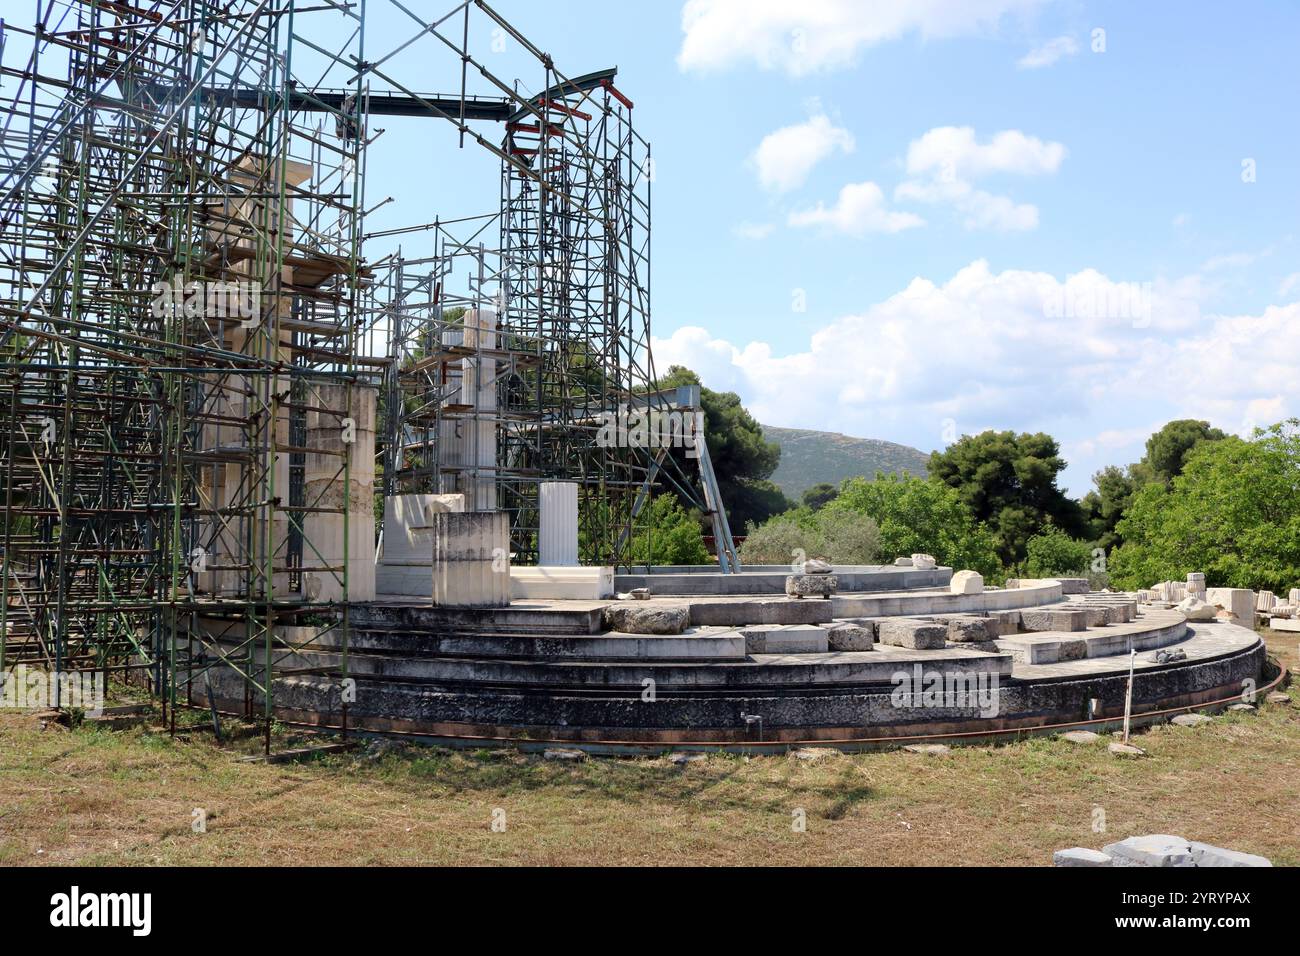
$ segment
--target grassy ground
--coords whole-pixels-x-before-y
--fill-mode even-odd
[[[383,744],[309,763],[274,765],[238,762],[231,750],[215,747],[209,734],[174,741],[155,729],[45,728],[30,716],[0,716],[0,864],[467,864],[608,865],[631,864],[941,864],[1045,865],[1055,849],[1076,845],[1095,847],[1138,833],[1169,832],[1270,857],[1277,864],[1300,865],[1300,691],[1292,688],[1292,707],[1264,705],[1258,714],[1224,716],[1197,730],[1163,726],[1140,736],[1148,758],[1119,761],[1101,744],[1079,746],[1048,737],[997,747],[962,748],[940,757],[895,752],[798,758],[715,756],[680,767],[664,759],[591,759],[581,764],[560,763],[509,751],[461,751]],[[1269,639],[1275,654],[1296,671],[1296,640]],[[195,807],[207,811],[207,832],[195,833],[190,824]],[[1101,811],[1106,832],[1093,832]],[[494,812],[506,826],[493,831]],[[807,828],[795,829],[801,811]]]

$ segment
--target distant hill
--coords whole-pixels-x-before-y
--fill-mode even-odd
[[[855,438],[836,433],[772,427],[763,425],[765,439],[779,443],[782,450],[780,464],[771,479],[790,497],[798,501],[805,490],[820,483],[829,483],[838,486],[846,478],[859,475],[873,477],[877,471],[926,477],[929,456],[915,448],[882,440]]]

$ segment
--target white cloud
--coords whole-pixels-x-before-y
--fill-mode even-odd
[[[834,206],[828,207],[820,201],[815,207],[792,212],[788,218],[788,225],[797,228],[821,227],[850,236],[860,237],[870,233],[895,233],[906,229],[924,225],[924,220],[912,213],[892,211],[885,208],[883,192],[876,183],[868,181],[844,186],[841,190]]]
[[[1037,69],[1053,65],[1063,57],[1077,55],[1079,48],[1076,39],[1070,35],[1063,35],[1052,39],[1031,50],[1016,63],[1019,69]]]
[[[1202,271],[1211,272],[1243,268],[1255,262],[1257,258],[1256,254],[1244,252],[1215,256],[1205,261],[1201,266]]]
[[[1142,441],[1163,422],[1180,417],[1202,418],[1235,432],[1247,422],[1266,424],[1300,412],[1300,354],[1264,345],[1289,342],[1300,322],[1300,301],[1247,316],[1202,315],[1198,297],[1204,293],[1197,277],[1143,284],[1141,297],[1150,305],[1137,319],[1127,307],[1135,287],[1088,269],[1061,279],[1047,273],[1010,270],[997,273],[978,260],[941,283],[916,277],[904,289],[856,315],[845,316],[815,332],[805,348],[783,355],[761,340],[739,346],[694,326],[652,343],[657,367],[681,363],[695,369],[710,387],[738,391],[759,420],[772,425],[815,428],[904,442],[928,451],[942,444],[945,421],[956,421],[960,433],[988,427],[1050,432],[1072,452],[1068,483],[1074,493],[1086,492],[1090,475],[1106,463],[1125,464],[1140,457]]]
[[[1028,11],[1045,0],[797,0],[687,0],[682,10],[683,42],[677,59],[682,70],[718,70],[749,62],[763,69],[781,69],[794,77],[851,65],[863,49],[915,32],[924,38],[943,38],[992,31],[1007,14]]]
[[[1048,142],[1014,129],[997,132],[987,143],[979,144],[973,127],[935,127],[909,145],[906,161],[908,174],[917,175],[928,173],[958,179],[973,179],[996,173],[1034,175],[1056,172],[1067,155],[1067,148],[1059,142]]]
[[[1285,298],[1296,292],[1300,292],[1300,271],[1287,275],[1280,284],[1278,294],[1280,297]]]
[[[781,128],[765,136],[751,157],[763,188],[779,193],[786,192],[802,186],[815,166],[837,150],[847,154],[855,149],[854,138],[848,130],[834,125],[827,116],[820,114],[813,116],[806,122]]]
[[[895,189],[894,200],[949,204],[959,212],[966,229],[990,229],[1000,231],[1027,231],[1038,227],[1038,207],[975,188],[971,181],[990,175],[1001,174],[1028,176],[1055,173],[1069,152],[1060,142],[1047,142],[1017,130],[1003,130],[984,143],[979,142],[972,127],[950,127],[933,128],[909,145],[905,166],[911,177]]]
[[[743,222],[736,225],[733,229],[733,234],[738,238],[754,241],[762,240],[770,236],[776,227],[770,223],[756,223]]]

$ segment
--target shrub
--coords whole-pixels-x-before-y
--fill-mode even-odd
[[[814,511],[809,508],[798,508],[770,519],[761,526],[749,525],[746,538],[740,550],[742,564],[775,565],[794,564],[802,557],[819,558],[841,565],[871,564],[878,560],[880,535],[874,521],[867,516],[854,513],[833,513],[825,509]]]

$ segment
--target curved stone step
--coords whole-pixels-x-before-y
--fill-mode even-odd
[[[1049,632],[1011,635],[998,638],[995,642],[1000,649],[1011,654],[1014,661],[1021,664],[1048,664],[1071,660],[1126,654],[1131,650],[1144,651],[1163,647],[1182,641],[1187,635],[1187,622],[1180,612],[1146,609],[1135,621],[1099,627],[1089,627],[1083,631]]]

